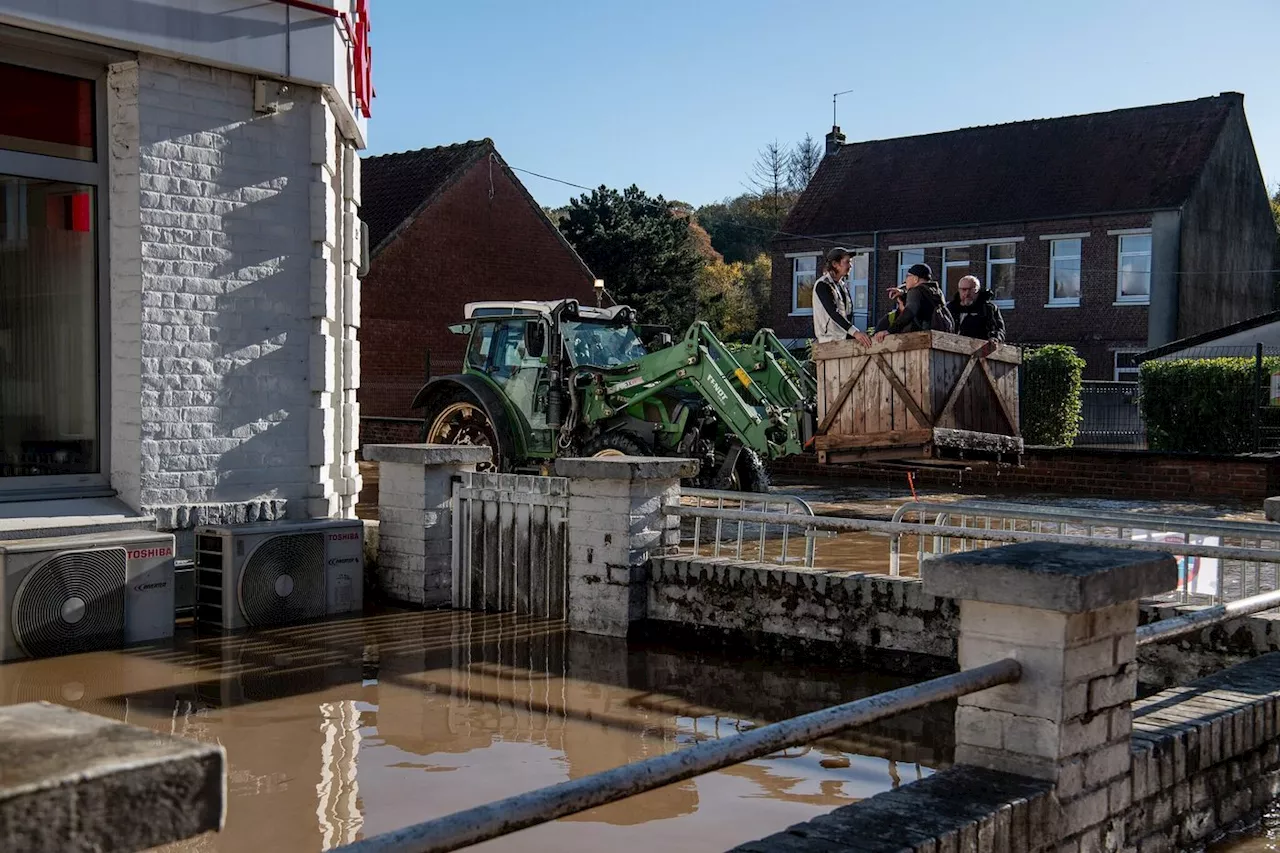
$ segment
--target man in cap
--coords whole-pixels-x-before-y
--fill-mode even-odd
[[[905,306],[888,325],[888,329],[877,332],[875,340],[880,341],[890,334],[924,331],[954,332],[954,323],[938,284],[932,279],[932,270],[926,263],[916,263],[908,269],[903,284],[904,290],[890,295],[903,294]]]
[[[815,339],[820,342],[840,341],[851,337],[864,345],[869,345],[872,341],[864,332],[854,326],[852,320],[852,303],[845,282],[850,270],[853,254],[848,248],[836,247],[827,253],[822,274],[814,283],[813,294],[813,318]]]

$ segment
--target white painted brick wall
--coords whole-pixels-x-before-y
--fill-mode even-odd
[[[297,500],[301,511],[311,497],[330,503],[324,489],[316,496],[311,444],[318,437],[335,445],[330,458],[339,462],[341,432],[318,429],[312,407],[342,401],[343,365],[329,361],[318,378],[326,393],[316,393],[312,374],[315,291],[313,285],[314,227],[336,229],[344,213],[336,197],[330,215],[314,210],[313,109],[327,110],[318,91],[295,85],[293,100],[275,115],[255,114],[250,76],[144,55],[137,64],[136,108],[128,66],[113,70],[111,91],[112,173],[112,476],[123,496],[145,508],[241,504],[268,499]],[[343,333],[322,330],[334,342],[321,351],[341,358]],[[321,288],[322,309],[338,301]],[[128,214],[135,193],[136,219]],[[131,133],[138,150],[130,157]]]

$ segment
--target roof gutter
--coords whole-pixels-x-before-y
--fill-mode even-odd
[[[958,224],[946,224],[906,227],[868,231],[848,231],[823,234],[801,235],[780,233],[779,240],[820,240],[833,239],[858,234],[886,235],[890,234],[989,227],[1032,222],[1045,222],[1095,218],[1101,216],[1122,216],[1154,213],[1181,209],[1180,205],[1167,206],[1117,211],[1105,211],[1088,214],[1078,214],[1029,217],[1013,220],[999,220]]]

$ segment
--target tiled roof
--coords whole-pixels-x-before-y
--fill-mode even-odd
[[[361,219],[368,225],[371,256],[376,254],[387,239],[425,204],[479,158],[494,150],[492,140],[486,139],[451,145],[362,158],[361,169]]]
[[[1234,92],[1197,100],[1068,117],[1033,120],[917,136],[847,144],[823,160],[811,183],[792,209],[782,229],[784,234],[821,236],[893,229],[925,229],[1178,207],[1189,196],[1231,110],[1242,105],[1244,97]]]

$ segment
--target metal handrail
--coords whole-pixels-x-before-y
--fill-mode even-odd
[[[1280,546],[1280,524],[1157,514],[1123,513],[1056,507],[1030,507],[992,502],[964,501],[950,503],[918,501],[902,505],[892,518],[899,521],[915,511],[922,523],[930,512],[935,513],[934,523],[940,527],[950,524],[954,515],[960,517],[960,527],[969,527],[970,517],[975,521],[974,530],[991,530],[993,519],[998,519],[1002,530],[1007,522],[1027,521],[1034,524],[1033,532],[1044,532],[1040,524],[1054,524],[1059,532],[1065,532],[1068,525],[1083,527],[1087,536],[1106,540],[1108,544],[1118,544],[1123,538],[1125,530],[1180,534],[1189,539],[1193,534],[1236,538],[1247,548],[1250,540],[1256,541],[1259,551],[1250,556],[1233,558],[1253,566],[1253,586],[1255,592],[1262,592],[1262,564],[1275,562],[1264,558],[1262,547],[1267,541]],[[890,575],[900,573],[900,548],[895,541],[890,548]],[[949,549],[948,537],[934,535],[933,553],[940,554]],[[1246,566],[1239,566],[1241,592],[1247,592]],[[1116,536],[1097,536],[1097,528],[1116,528]],[[979,542],[989,537],[981,535],[961,537],[966,541]],[[924,559],[924,538],[918,544],[918,559]],[[1184,587],[1181,594],[1184,603],[1190,600],[1190,588]],[[1214,598],[1217,603],[1224,599],[1225,591],[1220,587]],[[976,519],[985,519],[986,527],[976,527]],[[1180,554],[1191,554],[1184,549]]]
[[[336,848],[337,853],[445,853],[643,793],[650,790],[799,745],[811,743],[853,727],[869,724],[901,713],[1019,680],[1023,671],[1017,660],[1005,659],[960,672],[828,708],[680,750],[514,796]]]
[[[927,511],[946,515],[981,516],[999,516],[1008,519],[1033,520],[1073,524],[1086,527],[1109,527],[1203,534],[1236,535],[1246,538],[1272,539],[1280,543],[1280,523],[1236,521],[1187,516],[1120,513],[1052,507],[1029,508],[1019,505],[962,501],[953,503],[931,502],[912,502],[904,504],[894,513],[893,520],[898,522],[910,512]]]
[[[1141,646],[1195,632],[1210,626],[1248,615],[1280,607],[1280,589],[1225,604],[1208,607],[1141,626],[1137,630],[1137,645]]]
[[[1076,535],[1039,533],[1028,531],[939,526],[920,522],[889,522],[859,518],[790,515],[779,518],[780,514],[685,506],[672,507],[672,512],[683,517],[698,517],[760,523],[785,524],[804,528],[840,532],[871,532],[892,537],[901,535],[934,536],[1014,543],[1030,541],[1051,542],[1070,545],[1095,546],[1102,544],[1099,539]],[[1104,546],[1109,547],[1162,552],[1180,556],[1196,556],[1280,563],[1280,551],[1230,546],[1107,539]]]
[[[682,490],[682,498],[687,497],[697,500],[696,506],[701,507],[704,500],[713,500],[717,502],[715,509],[725,510],[725,501],[735,501],[743,511],[750,505],[760,504],[760,511],[769,512],[770,505],[780,505],[782,516],[799,515],[814,516],[814,511],[808,502],[794,495],[691,488]],[[834,535],[823,531],[806,530],[803,567],[812,567],[815,559],[817,537]],[[768,524],[761,524],[756,547],[759,561],[764,563]],[[720,557],[724,519],[716,517],[713,557]],[[789,537],[789,525],[781,524],[782,529],[781,550],[777,562],[783,565],[787,564],[787,552]],[[734,559],[741,559],[744,545],[744,523],[740,519],[737,523],[737,540]],[[695,556],[699,553],[701,542],[701,530],[702,518],[695,519],[693,535],[693,547]]]

